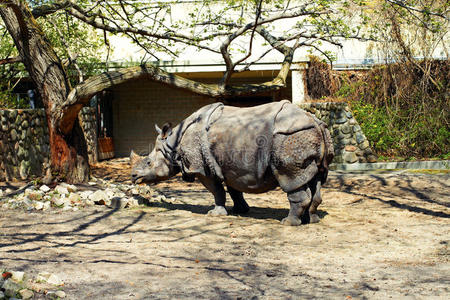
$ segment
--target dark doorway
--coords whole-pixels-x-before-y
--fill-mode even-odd
[[[271,96],[248,96],[244,97],[237,97],[225,100],[224,103],[228,105],[239,107],[251,107],[259,105],[268,103],[273,102],[273,97]]]

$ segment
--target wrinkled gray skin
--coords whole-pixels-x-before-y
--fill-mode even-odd
[[[224,183],[234,203],[233,211],[237,213],[246,213],[250,209],[243,197],[243,193],[262,193],[280,186],[287,194],[290,205],[289,215],[280,222],[285,225],[300,225],[301,223],[318,222],[317,208],[322,201],[320,189],[327,177],[328,167],[332,160],[334,151],[329,132],[324,123],[286,100],[248,108],[238,108],[215,103],[202,108],[173,128],[169,124],[165,124],[162,129],[156,128],[159,134],[152,152],[144,158],[132,152],[130,158],[132,169],[132,181],[137,183],[142,182],[152,183],[168,179],[181,172],[185,181],[192,181],[196,178],[214,195],[215,207],[207,214],[214,215],[226,215],[225,203],[226,197]]]

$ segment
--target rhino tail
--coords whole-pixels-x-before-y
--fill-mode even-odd
[[[333,159],[334,155],[334,149],[330,133],[325,122],[320,122],[319,125],[322,137],[321,150],[321,157],[319,165],[319,174],[322,185],[326,181],[328,173],[329,167]]]

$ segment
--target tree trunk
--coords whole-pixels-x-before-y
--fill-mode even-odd
[[[86,141],[77,120],[77,115],[82,106],[76,105],[76,111],[73,105],[68,113],[64,110],[68,95],[71,89],[67,75],[62,64],[51,45],[33,17],[25,1],[17,0],[3,1],[0,7],[0,14],[8,31],[13,39],[22,61],[35,84],[44,104],[45,108],[50,136],[51,162],[52,171],[68,182],[83,182],[89,180],[89,167],[87,160]],[[60,125],[62,117],[67,114],[70,119],[70,130],[65,130]]]

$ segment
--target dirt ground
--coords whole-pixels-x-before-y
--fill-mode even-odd
[[[279,190],[257,195],[245,195],[252,211],[246,216],[209,217],[205,214],[212,206],[213,198],[201,185],[182,183],[179,178],[154,186],[167,196],[167,201],[153,202],[148,206],[136,209],[114,210],[98,207],[75,212],[52,211],[48,212],[27,212],[19,210],[0,210],[0,269],[7,268],[35,273],[47,271],[55,274],[65,281],[64,291],[69,299],[303,299],[311,298],[362,299],[410,298],[415,299],[448,299],[450,292],[450,220],[449,173],[431,174],[399,172],[353,173],[331,172],[323,194],[324,202],[320,207],[321,223],[291,227],[281,226],[279,221],[287,215],[289,205],[285,194]],[[125,160],[100,164],[94,171],[95,175],[119,181],[128,181],[129,168]]]

